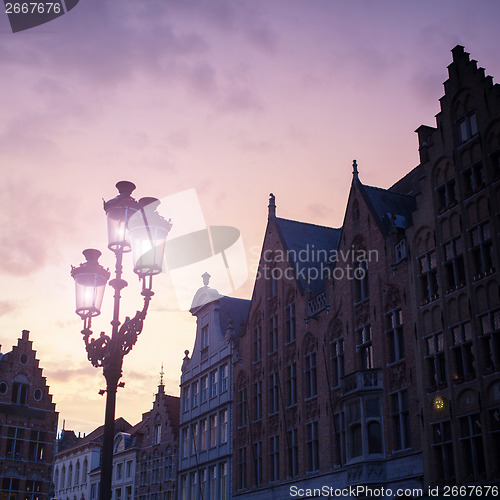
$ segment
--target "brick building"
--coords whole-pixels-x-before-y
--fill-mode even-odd
[[[11,351],[0,355],[0,499],[7,500],[21,497],[28,499],[49,499],[58,416],[47,385],[29,337],[29,331],[23,330],[21,337]]]
[[[445,94],[440,100],[441,110],[436,117],[436,127],[421,126],[417,129],[421,164],[391,189],[414,194],[418,208],[413,215],[413,225],[407,232],[407,243],[411,250],[412,289],[415,296],[412,302],[420,350],[420,365],[417,371],[421,376],[422,390],[420,396],[426,484],[450,483],[465,484],[490,480],[500,477],[500,301],[499,296],[500,232],[500,86],[473,61],[460,45],[452,49],[453,61],[448,67],[449,77],[444,84]]]
[[[174,500],[176,496],[176,476],[178,460],[179,424],[179,413],[180,401],[179,397],[165,394],[163,382],[163,370],[162,370],[160,382],[151,410],[143,415],[142,421],[136,425],[131,434],[135,440],[134,447],[137,453],[135,479],[135,497],[139,500]],[[115,487],[115,498],[121,498],[125,500],[131,500],[125,489],[117,495]],[[115,461],[115,480],[119,462]],[[123,460],[123,470],[127,464]]]
[[[233,497],[265,498],[290,496],[291,490],[363,485],[395,491],[447,484],[493,483],[499,478],[500,422],[500,307],[498,278],[500,219],[500,89],[458,45],[454,50],[436,127],[421,126],[418,131],[421,164],[388,190],[367,186],[360,181],[357,164],[353,164],[353,177],[342,229],[334,229],[278,218],[272,194],[267,227],[245,335],[240,340],[238,363],[234,364],[235,402],[233,469]]]

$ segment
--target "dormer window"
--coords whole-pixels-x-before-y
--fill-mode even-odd
[[[201,334],[201,348],[204,349],[208,347],[209,343],[209,336],[208,325],[206,325],[202,327]]]
[[[407,252],[406,241],[407,240],[403,239],[401,240],[395,244],[395,262],[398,263],[407,257]]]

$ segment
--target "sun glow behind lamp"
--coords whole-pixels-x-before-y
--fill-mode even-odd
[[[111,337],[102,332],[98,338],[92,338],[91,320],[100,314],[105,287],[111,274],[98,263],[101,252],[94,249],[88,249],[83,252],[86,262],[77,267],[72,267],[71,274],[75,281],[76,299],[76,313],[83,319],[84,325],[82,332],[89,361],[96,367],[103,367],[103,374],[106,380],[106,409],[102,453],[100,500],[110,500],[113,457],[114,424],[117,387],[124,387],[123,383],[118,383],[122,375],[123,357],[133,348],[142,329],[150,301],[154,293],[152,289],[152,277],[162,272],[166,239],[172,224],[160,216],[156,210],[160,203],[156,198],[141,198],[138,203],[131,195],[135,188],[134,184],[128,181],[121,181],[116,184],[119,193],[115,198],[103,203],[107,218],[108,236],[108,248],[115,253],[115,276],[109,283],[114,290],[114,304]],[[143,308],[132,318],[127,317],[122,324],[119,318],[121,291],[128,284],[122,277],[122,266],[123,254],[132,251],[135,272],[142,281]]]

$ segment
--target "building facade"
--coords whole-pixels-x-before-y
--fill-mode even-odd
[[[48,499],[51,493],[50,489],[56,437],[58,416],[47,385],[29,337],[29,331],[23,330],[21,337],[11,351],[0,355],[0,499],[5,500],[15,499],[21,497],[28,499]]]
[[[180,401],[179,397],[164,394],[163,371],[162,369],[160,384],[151,410],[143,415],[142,420],[131,434],[134,438],[136,451],[135,496],[138,500],[175,500],[176,494],[176,478],[179,436],[179,421]],[[129,500],[126,489],[121,491],[120,496],[117,490],[115,498]],[[123,465],[124,469],[126,465],[125,459]],[[119,468],[119,462],[114,466]]]
[[[199,289],[193,300],[191,312],[197,319],[196,341],[190,358],[187,350],[182,366],[179,457],[177,478],[178,486],[178,500],[228,500],[231,496],[232,443],[233,359],[243,325],[247,318],[249,301],[221,296],[213,289],[208,286],[209,276],[204,274],[204,287]]]
[[[337,489],[352,486],[376,489],[385,498],[405,491],[419,497],[431,487],[453,484],[498,484],[500,424],[500,300],[498,275],[500,220],[500,90],[460,45],[454,50],[436,127],[418,127],[420,165],[388,190],[362,184],[356,162],[342,229],[325,228],[277,217],[274,195],[270,197],[268,222],[246,330],[240,340],[238,362],[234,364],[234,405],[233,496],[255,498],[288,497],[292,492],[319,496],[322,487]]]
[[[99,496],[99,480],[101,448],[104,426],[100,426],[86,436],[69,440],[73,443],[64,447],[68,435],[75,436],[73,431],[63,430],[59,441],[60,445],[55,457],[54,472],[53,470],[54,497],[60,500],[97,500]],[[131,428],[130,424],[122,418],[117,418],[115,422],[115,430],[119,433],[124,432]],[[99,471],[91,477],[93,471]]]
[[[433,485],[478,483],[498,480],[500,473],[500,304],[499,284],[500,246],[500,87],[470,58],[461,45],[452,49],[453,61],[448,67],[449,77],[444,84],[445,94],[440,100],[441,110],[436,117],[436,127],[422,126],[417,129],[421,164],[391,189],[403,192],[411,190],[418,201],[412,225],[407,234],[407,243],[412,250],[411,261],[414,294],[413,309],[420,351],[418,372],[421,377],[422,390],[420,394],[426,483]]]

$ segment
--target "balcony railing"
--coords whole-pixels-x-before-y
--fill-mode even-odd
[[[308,309],[308,317],[312,317],[328,307],[327,300],[326,292],[323,292],[309,300],[307,305]]]
[[[344,376],[341,380],[341,390],[342,396],[358,391],[379,390],[383,388],[382,371],[381,369],[369,369],[367,370],[361,370]]]

